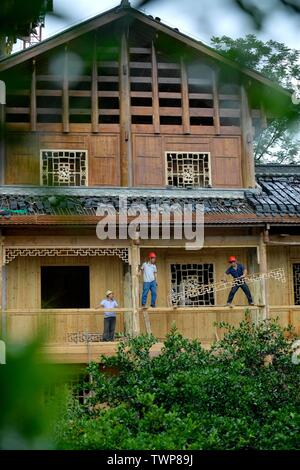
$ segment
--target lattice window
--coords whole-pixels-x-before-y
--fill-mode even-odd
[[[83,150],[41,150],[41,184],[47,186],[83,186],[87,185],[87,151]]]
[[[294,297],[294,301],[295,305],[300,305],[300,263],[294,263],[293,266],[293,277]]]
[[[210,167],[210,154],[201,152],[200,153],[188,152],[166,152],[166,166],[167,184],[171,186],[182,187],[207,187],[211,184]]]
[[[180,294],[179,297],[180,299],[179,304],[189,306],[197,306],[214,305],[215,303],[214,292],[212,291],[204,294],[200,294],[198,289],[196,288],[204,285],[208,285],[214,282],[214,273],[213,264],[203,263],[205,264],[171,264],[171,288],[174,295],[174,299],[176,298],[176,294]],[[176,300],[172,300],[173,304],[177,304]]]

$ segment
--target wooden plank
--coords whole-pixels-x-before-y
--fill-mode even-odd
[[[31,87],[30,100],[30,123],[31,131],[34,132],[36,131],[37,114],[36,89],[36,63],[34,59],[32,62]]]
[[[157,61],[155,47],[153,41],[152,43],[151,55],[152,59],[152,96],[153,118],[153,125],[155,135],[160,133],[160,127],[159,104],[159,99],[158,76]]]
[[[213,88],[213,99],[214,117],[213,115],[214,121],[215,132],[218,136],[220,133],[220,114],[219,105],[218,84],[218,70],[214,69],[212,70]]]
[[[130,50],[130,54],[149,54],[151,53],[151,49],[149,48],[135,47],[131,47]]]
[[[36,90],[36,96],[62,96],[62,90]],[[75,91],[71,92],[70,92],[70,96],[77,96],[75,93]],[[72,92],[74,94],[72,95],[71,94]]]
[[[190,108],[190,116],[195,117],[195,116],[200,117],[213,117],[214,115],[214,109],[212,108]]]
[[[182,119],[183,133],[186,134],[190,134],[190,117],[189,96],[188,79],[186,67],[183,57],[181,57],[180,67],[181,73],[181,84],[182,106]]]
[[[256,184],[255,177],[254,152],[253,151],[253,136],[251,112],[249,106],[248,98],[246,89],[243,84],[241,87],[241,117],[242,139],[242,164],[243,186],[246,188],[254,188]]]
[[[127,34],[124,30],[121,37],[121,47],[119,67],[119,82],[120,104],[120,148],[121,186],[132,186],[132,147],[131,138],[131,111],[130,88],[129,56],[128,52]]]
[[[63,128],[63,132],[68,133],[69,131],[69,96],[68,92],[69,88],[68,65],[68,47],[67,45],[65,46],[64,57],[63,82],[62,99],[62,108],[63,106],[62,114]]]
[[[95,31],[94,40],[93,62],[92,65],[92,77],[91,100],[91,107],[92,111],[91,115],[92,127],[92,132],[96,134],[99,130],[99,120],[98,97],[98,76],[97,53],[97,34]]]

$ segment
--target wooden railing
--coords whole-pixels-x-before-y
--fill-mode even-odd
[[[66,343],[75,344],[75,334],[82,333],[103,334],[103,309],[75,309],[61,310],[36,309],[32,310],[9,310],[5,312],[7,324],[8,337],[13,340],[20,340],[30,338],[40,331],[44,333],[48,343]],[[222,336],[222,330],[214,324],[224,321],[237,326],[244,317],[246,309],[250,309],[251,319],[256,320],[262,316],[259,307],[237,306],[231,308],[220,306],[210,307],[161,307],[147,310],[149,317],[152,333],[161,341],[175,324],[181,334],[189,338],[198,338],[204,343],[210,343]],[[298,334],[300,334],[300,306],[287,305],[283,306],[270,306],[270,317],[278,317],[282,326],[293,324]],[[116,333],[125,333],[125,312],[130,312],[132,309],[118,308],[117,313]],[[146,332],[143,310],[139,309],[141,333]]]

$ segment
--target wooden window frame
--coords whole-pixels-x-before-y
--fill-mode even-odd
[[[192,186],[194,185],[188,186],[179,186],[171,185],[174,187],[181,188],[183,189],[188,187],[200,189],[198,188],[207,188],[212,186],[212,175],[211,156],[211,152],[207,151],[196,151],[198,152],[190,151],[182,151],[170,150],[164,152],[165,174],[165,182],[166,186],[170,186],[168,180],[168,164],[167,160],[168,154],[206,154],[208,157],[208,166],[209,178],[209,182],[207,186]]]

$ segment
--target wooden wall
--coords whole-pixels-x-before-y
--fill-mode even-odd
[[[8,265],[7,274],[7,310],[19,311],[20,315],[8,314],[8,325],[10,334],[14,338],[20,338],[21,336],[33,334],[38,324],[46,327],[48,336],[51,341],[65,342],[66,334],[81,331],[86,331],[98,333],[102,333],[103,327],[103,313],[89,315],[87,308],[85,312],[65,315],[60,315],[57,309],[53,315],[47,308],[40,319],[34,312],[41,309],[41,293],[40,270],[41,266],[62,265],[88,265],[90,269],[90,306],[92,311],[105,296],[106,289],[113,289],[117,300],[123,305],[123,266],[120,258],[112,257],[95,258],[91,257],[19,257]],[[117,331],[124,331],[123,316],[118,315]]]
[[[65,134],[22,133],[11,135],[7,145],[6,164],[6,184],[23,184],[40,185],[40,149],[88,150],[88,156],[89,186],[120,186],[120,141],[119,134],[106,134],[94,135],[79,133]],[[240,137],[215,137],[159,135],[145,135],[134,134],[133,139],[133,186],[156,187],[162,187],[166,185],[165,164],[165,153],[169,151],[178,152],[210,152],[212,187],[242,187],[241,164],[240,165],[241,151]]]
[[[114,289],[120,307],[124,307],[124,278],[122,262],[117,258],[112,257],[88,258],[56,258],[20,257],[10,263],[8,267],[7,293],[8,327],[12,337],[17,338],[32,334],[36,330],[38,325],[44,326],[51,341],[64,343],[67,333],[74,333],[78,331],[102,332],[103,324],[103,313],[97,314],[93,309],[104,296],[106,289]],[[243,319],[247,301],[242,291],[237,292],[233,304],[241,308],[232,310],[224,308],[229,290],[216,292],[215,303],[218,308],[202,307],[189,312],[180,310],[153,312],[149,311],[152,329],[155,336],[161,339],[165,336],[174,322],[181,333],[190,338],[199,338],[208,344],[223,333],[213,323],[223,321],[236,325]],[[90,265],[90,289],[91,309],[84,311],[50,311],[44,310],[40,316],[33,313],[41,309],[40,286],[40,265],[59,265]],[[214,263],[215,281],[220,281],[227,266],[227,257],[235,253],[241,263],[247,265],[249,250],[241,249],[221,249],[204,249],[198,252],[186,252],[181,249],[156,249],[158,257],[157,265],[158,271],[158,298],[157,307],[167,308],[171,282],[170,277],[170,263]],[[270,317],[277,317],[283,326],[292,323],[300,335],[300,307],[293,307],[292,261],[300,262],[300,248],[296,247],[287,248],[268,247],[268,270],[284,267],[288,282],[282,283],[272,279],[268,280],[270,296]],[[124,315],[118,313],[117,332],[124,332]],[[141,261],[147,258],[148,249],[141,249]],[[142,331],[146,331],[142,313],[140,321]],[[249,284],[255,300],[257,291],[252,284]],[[140,294],[142,290],[142,276],[140,282]]]

